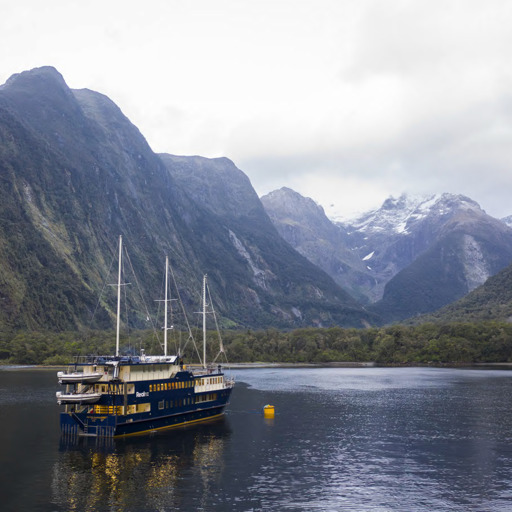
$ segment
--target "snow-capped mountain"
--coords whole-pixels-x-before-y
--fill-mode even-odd
[[[438,308],[464,295],[484,282],[512,261],[512,229],[503,222],[487,215],[474,200],[461,195],[447,194],[418,197],[403,195],[398,198],[389,197],[380,208],[361,215],[349,221],[332,223],[338,230],[319,228],[326,225],[325,212],[318,206],[316,217],[306,215],[300,195],[288,189],[279,191],[281,199],[273,202],[262,198],[264,206],[283,237],[305,256],[328,272],[339,283],[356,296],[364,295],[386,319],[399,319]],[[295,194],[293,204],[282,197]],[[307,244],[299,233],[304,233],[307,228]],[[290,225],[294,234],[290,237]]]
[[[456,211],[468,210],[483,212],[478,204],[466,196],[445,193],[426,196],[412,196],[404,194],[397,199],[392,197],[388,198],[380,208],[363,214],[353,219],[338,223],[353,231],[366,232],[379,232],[401,234],[411,234],[418,224],[434,217],[446,219]]]

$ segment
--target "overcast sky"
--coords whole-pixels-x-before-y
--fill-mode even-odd
[[[259,196],[284,185],[318,201],[329,213],[336,211],[346,215],[379,206],[385,198],[407,192],[417,194],[448,192],[465,194],[476,200],[489,214],[499,217],[512,213],[512,0],[150,0],[146,2],[127,0],[0,0],[0,84],[12,74],[47,64],[56,67],[71,88],[89,88],[109,96],[141,131],[154,151],[186,155],[227,156],[248,175]]]

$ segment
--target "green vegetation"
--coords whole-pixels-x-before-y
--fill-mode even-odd
[[[230,362],[277,362],[300,363],[353,362],[373,361],[385,365],[408,364],[460,364],[504,362],[512,362],[512,323],[483,322],[478,323],[424,324],[417,326],[396,325],[380,328],[358,329],[330,328],[308,328],[284,332],[276,330],[249,331],[225,331],[222,336],[227,357]],[[96,354],[108,354],[113,352],[115,341],[111,332],[97,331],[88,331],[83,333],[19,332],[15,334],[0,333],[0,362],[4,364],[63,364],[72,360],[75,355]],[[147,354],[161,353],[159,342],[152,331],[133,331],[130,337],[121,338],[122,353],[138,354],[141,348],[145,348]],[[197,362],[195,351],[188,346],[184,356],[188,362]],[[216,333],[207,334],[214,342],[217,338]],[[217,349],[213,349],[210,357],[215,355]]]

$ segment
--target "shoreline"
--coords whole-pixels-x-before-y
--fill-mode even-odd
[[[365,362],[335,362],[313,363],[262,362],[228,363],[221,364],[227,369],[247,369],[270,368],[415,368],[508,368],[512,368],[512,362],[444,363],[396,363],[384,364],[371,361]],[[12,364],[0,364],[0,370],[4,370],[53,369],[65,369],[70,365],[34,365]]]

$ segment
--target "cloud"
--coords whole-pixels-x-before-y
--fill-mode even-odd
[[[508,0],[414,0],[277,0],[242,2],[235,0],[198,1],[154,0],[141,8],[140,2],[114,0],[79,3],[66,0],[9,2],[3,0],[0,24],[0,79],[6,80],[10,74],[41,65],[55,65],[72,88],[88,87],[108,95],[138,127],[156,152],[230,157],[247,174],[260,194],[287,185],[327,206],[337,201],[346,210],[376,206],[390,194],[452,191],[467,194],[496,216],[512,213],[506,192],[512,185],[509,153],[512,125],[511,91],[512,5]]]
[[[264,149],[264,161],[254,157],[244,160],[245,151],[240,156],[241,165],[247,168],[257,186],[262,188],[282,177],[288,186],[295,182],[299,192],[312,196],[326,206],[342,197],[345,207],[352,209],[403,191],[422,193],[450,191],[464,193],[480,201],[489,212],[497,216],[511,213],[506,191],[512,184],[509,159],[512,130],[511,103],[512,77],[508,51],[512,46],[512,33],[509,29],[512,7],[508,2],[394,2],[367,2],[364,9],[358,12],[357,22],[349,37],[351,51],[345,51],[336,80],[322,83],[317,111],[298,110],[296,116],[275,120],[271,130],[240,130],[239,139],[259,143]],[[296,141],[294,154],[291,149],[294,137]]]

